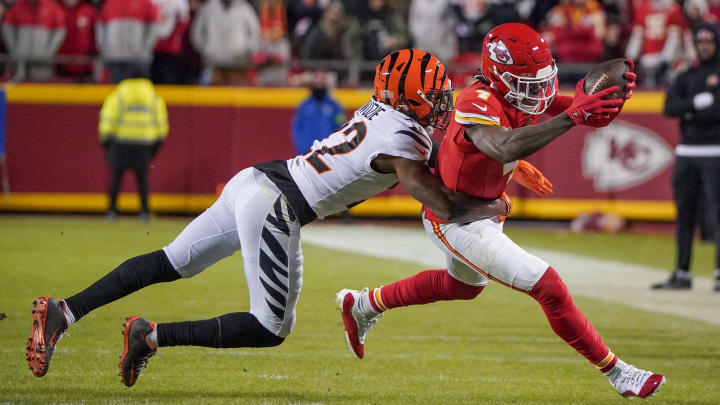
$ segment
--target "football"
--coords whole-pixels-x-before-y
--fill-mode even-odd
[[[586,94],[593,94],[604,89],[617,85],[621,89],[605,97],[608,99],[619,99],[624,97],[627,90],[626,85],[628,80],[623,76],[626,72],[630,71],[630,67],[624,58],[618,58],[603,62],[595,66],[585,77],[584,86],[584,90]]]

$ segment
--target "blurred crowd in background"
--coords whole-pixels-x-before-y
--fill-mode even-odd
[[[373,0],[0,0],[2,19],[2,46],[0,58],[4,80],[118,83],[139,66],[155,84],[199,84],[281,86],[302,84],[303,72],[321,70],[334,72],[341,87],[370,85],[377,62],[393,50],[410,46],[434,53],[447,64],[458,89],[471,79],[479,65],[482,39],[493,26],[508,22],[524,22],[539,30],[550,43],[559,66],[561,84],[570,85],[583,76],[595,62],[611,58],[629,56],[638,62],[642,87],[663,86],[669,78],[695,61],[691,30],[701,22],[720,20],[720,0]]]

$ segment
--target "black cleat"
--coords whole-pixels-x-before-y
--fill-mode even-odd
[[[49,368],[49,364],[57,342],[62,338],[68,326],[64,315],[65,305],[54,298],[47,296],[37,298],[33,302],[33,322],[30,336],[28,339],[26,347],[26,358],[29,364],[29,368],[35,376],[40,377],[44,376]]]
[[[120,357],[120,363],[118,364],[122,381],[127,387],[133,386],[142,370],[147,364],[149,358],[156,354],[157,348],[152,346],[148,339],[150,334],[155,327],[155,323],[146,320],[137,316],[126,318],[123,331],[124,339],[124,348],[123,353]]]
[[[682,271],[678,270],[673,272],[668,280],[658,283],[652,285],[652,289],[686,290],[692,288],[692,278],[687,271]]]

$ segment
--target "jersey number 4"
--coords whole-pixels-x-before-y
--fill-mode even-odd
[[[321,148],[313,151],[305,160],[320,174],[331,170],[331,168],[322,160],[321,155],[336,155],[348,153],[357,148],[364,139],[367,133],[366,123],[359,121],[341,131],[347,138],[355,131],[355,136],[351,139],[343,143],[330,147],[324,146]]]

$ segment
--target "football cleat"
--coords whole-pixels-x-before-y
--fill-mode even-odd
[[[720,269],[716,269],[714,273],[714,283],[713,290],[716,292],[720,292]]]
[[[137,316],[133,316],[126,319],[123,332],[124,338],[124,349],[118,365],[120,369],[120,375],[123,383],[128,387],[133,386],[142,370],[147,365],[149,358],[156,354],[157,348],[152,346],[148,339],[150,334],[155,327],[155,323],[146,320]]]
[[[668,289],[673,290],[692,289],[692,277],[689,272],[680,270],[676,270],[671,274],[670,278],[665,281],[657,283],[652,285],[651,289]]]
[[[361,294],[369,292],[367,287],[361,291],[346,289],[341,290],[336,296],[336,302],[341,312],[344,326],[348,350],[352,352],[356,358],[361,359],[364,357],[364,346],[365,338],[370,329],[377,324],[379,318],[383,316],[382,313],[370,316],[363,314],[358,307]]]
[[[618,360],[614,368],[606,374],[611,384],[621,396],[632,399],[634,397],[645,398],[652,396],[659,392],[662,385],[666,383],[666,378],[662,375],[637,368],[631,365],[626,364],[622,360]]]
[[[33,322],[30,336],[27,341],[26,350],[26,357],[30,369],[35,376],[40,377],[44,376],[48,370],[50,361],[56,345],[62,338],[68,326],[65,317],[65,303],[48,296],[36,298],[33,302]]]

